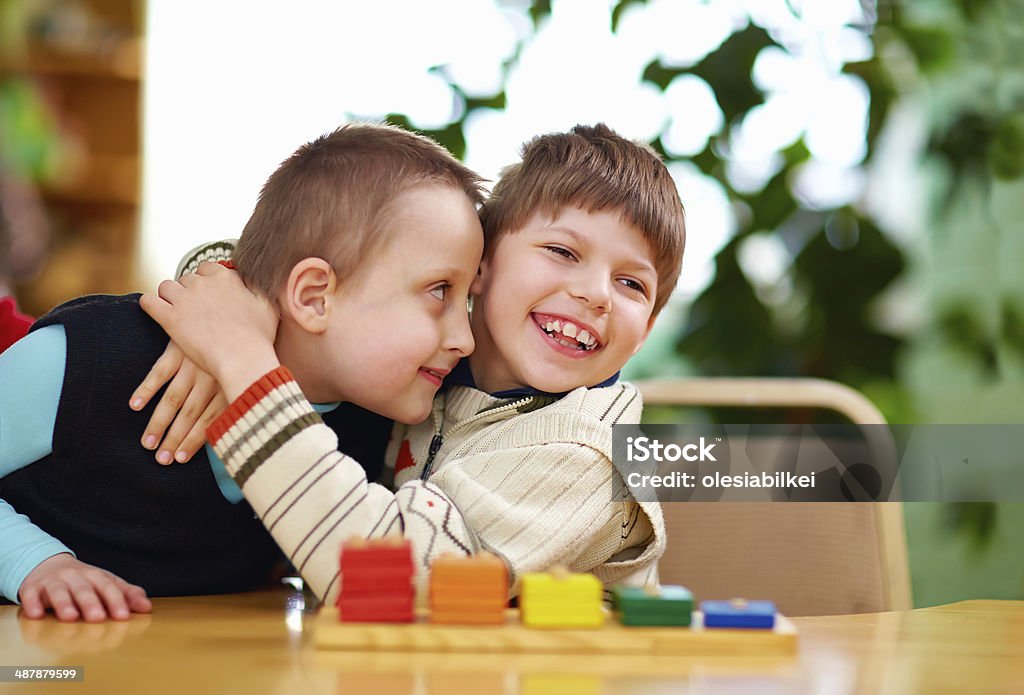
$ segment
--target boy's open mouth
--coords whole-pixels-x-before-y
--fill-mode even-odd
[[[538,327],[553,340],[563,347],[574,349],[580,352],[592,352],[600,347],[600,342],[597,336],[573,322],[563,318],[534,314],[533,318]]]

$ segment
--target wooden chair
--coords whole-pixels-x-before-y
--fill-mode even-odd
[[[668,550],[658,566],[662,582],[686,585],[699,598],[766,598],[775,601],[782,613],[791,616],[822,615],[911,609],[912,605],[902,503],[673,503],[662,504],[668,533]],[[813,407],[834,410],[858,424],[885,424],[884,416],[863,395],[839,383],[815,379],[696,378],[692,379],[659,379],[637,382],[646,405],[758,407]]]

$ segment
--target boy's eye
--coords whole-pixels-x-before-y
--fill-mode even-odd
[[[433,288],[430,290],[430,294],[436,298],[441,301],[445,301],[447,295],[448,289],[450,291],[451,285],[446,283]]]
[[[645,286],[639,282],[633,279],[629,278],[623,278],[619,280],[623,285],[646,296],[647,295],[647,291]]]
[[[574,260],[576,259],[575,255],[569,250],[565,248],[558,246],[545,246],[544,248],[549,251],[555,254],[563,257],[567,259]]]

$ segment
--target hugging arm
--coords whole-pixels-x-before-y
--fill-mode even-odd
[[[168,346],[130,398],[129,405],[134,411],[142,410],[165,384],[169,384],[157,405],[141,437],[144,448],[157,451],[156,460],[165,466],[175,460],[183,463],[188,461],[205,445],[205,428],[227,407],[227,402],[216,380],[189,360],[175,343],[169,342]],[[180,261],[175,274],[176,278],[195,273],[203,262],[221,262],[229,260],[238,240],[229,239],[203,244],[189,251]]]
[[[132,410],[141,410],[164,384],[168,385],[142,435],[142,444],[146,449],[157,450],[156,461],[165,466],[175,461],[186,463],[205,443],[205,429],[227,407],[227,402],[216,380],[188,359],[172,340],[129,400]]]
[[[607,456],[589,446],[575,442],[552,442],[496,449],[449,460],[431,481],[458,505],[468,526],[475,532],[482,548],[500,555],[508,565],[513,585],[523,573],[545,571],[558,564],[577,572],[593,572],[606,583],[617,581],[655,563],[660,551],[647,516],[634,499],[621,496],[618,473]],[[612,560],[621,553],[630,559],[619,562]],[[637,551],[623,553],[633,547]]]
[[[263,376],[242,393],[208,431],[212,445],[275,540],[320,599],[332,603],[338,594],[339,550],[341,543],[353,535],[365,538],[402,534],[412,542],[418,581],[425,579],[430,560],[445,551],[467,555],[477,551],[477,545],[454,504],[434,485],[420,481],[403,485],[396,493],[366,480],[365,472],[355,460],[339,452],[336,434],[321,421],[285,368],[278,368]]]

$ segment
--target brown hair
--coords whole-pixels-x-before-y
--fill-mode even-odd
[[[434,183],[462,189],[474,204],[482,202],[481,179],[433,140],[392,126],[372,124],[347,124],[304,145],[280,165],[263,186],[256,207],[242,233],[232,259],[250,288],[274,300],[295,264],[307,257],[319,257],[330,262],[342,283],[357,274],[357,268],[386,238],[382,222],[390,203],[402,193],[418,185]]]
[[[555,217],[564,206],[576,206],[587,211],[619,210],[623,220],[640,230],[651,249],[658,278],[658,284],[652,316],[656,316],[674,289],[680,272],[685,239],[684,211],[674,182],[657,153],[648,146],[623,138],[603,123],[592,126],[577,125],[568,132],[538,136],[524,145],[521,162],[506,168],[480,212],[485,238],[485,255],[490,256],[502,235],[522,229],[533,214],[539,211]]]

